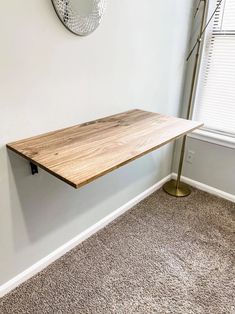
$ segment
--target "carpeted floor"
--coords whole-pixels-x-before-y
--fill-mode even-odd
[[[235,204],[226,201],[194,189],[192,194],[188,198],[179,199],[173,198],[167,195],[161,190],[153,194],[110,225],[77,247],[30,280],[25,283],[0,300],[0,313],[34,313],[76,313],[80,314],[91,313],[121,313],[125,314],[138,313],[182,313],[186,314],[195,313],[211,314],[224,313],[235,313],[235,271],[234,267],[235,257],[234,247],[235,233]]]

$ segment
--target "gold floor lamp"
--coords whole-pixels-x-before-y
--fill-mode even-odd
[[[201,3],[203,3],[203,9],[201,22],[199,35],[197,40],[190,52],[186,60],[188,62],[196,48],[197,48],[195,56],[194,66],[193,69],[192,78],[189,97],[186,119],[190,119],[191,113],[196,82],[200,57],[202,40],[204,33],[221,4],[223,0],[220,0],[212,14],[207,23],[205,23],[206,17],[206,12],[208,8],[208,0],[199,0],[194,17],[196,16],[199,10]],[[180,197],[188,196],[191,192],[190,188],[186,183],[181,182],[181,178],[184,156],[185,152],[186,138],[186,134],[183,138],[180,155],[177,178],[176,180],[171,180],[164,184],[163,188],[165,192],[173,196]]]

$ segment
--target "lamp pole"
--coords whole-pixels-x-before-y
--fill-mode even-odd
[[[194,94],[199,63],[201,50],[202,38],[205,31],[221,4],[223,0],[220,0],[213,13],[207,23],[205,25],[206,12],[208,4],[208,0],[200,0],[195,15],[196,16],[200,6],[201,2],[203,2],[203,9],[201,22],[199,35],[197,40],[190,52],[186,60],[188,62],[194,50],[197,48],[195,58],[193,69],[191,84],[188,105],[187,110],[186,119],[190,119],[193,102],[193,98]],[[189,186],[181,181],[181,177],[184,158],[185,152],[186,140],[187,136],[184,135],[182,143],[179,162],[177,178],[176,180],[171,180],[163,186],[164,191],[173,196],[179,197],[188,196],[191,192]]]

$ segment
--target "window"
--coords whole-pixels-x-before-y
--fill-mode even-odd
[[[206,32],[205,37],[200,70],[193,115],[193,119],[204,122],[204,130],[215,134],[222,135],[235,139],[235,0],[223,0],[211,23]],[[218,4],[220,1],[218,0],[209,0],[208,18]]]

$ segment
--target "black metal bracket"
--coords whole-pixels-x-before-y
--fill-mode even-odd
[[[31,162],[30,163],[31,171],[32,175],[36,175],[34,174],[38,173],[38,166],[34,164]]]

